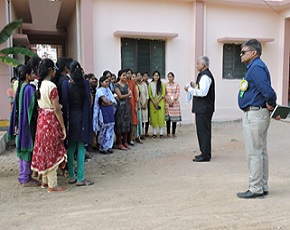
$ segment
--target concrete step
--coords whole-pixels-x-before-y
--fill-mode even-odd
[[[7,132],[9,121],[7,120],[0,120],[0,154],[6,150],[6,146],[8,141],[8,137]]]

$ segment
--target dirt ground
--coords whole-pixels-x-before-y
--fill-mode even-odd
[[[211,162],[196,163],[192,162],[192,158],[199,153],[194,125],[178,125],[176,139],[146,139],[143,145],[139,144],[127,151],[115,150],[114,154],[108,155],[101,155],[97,153],[89,153],[93,159],[85,163],[85,177],[94,180],[95,185],[87,187],[78,187],[68,184],[68,178],[59,177],[59,184],[70,187],[70,192],[55,194],[47,193],[47,189],[35,188],[24,188],[17,182],[18,172],[18,164],[15,149],[8,150],[0,155],[0,229],[19,229],[23,230],[39,229],[43,230],[48,229],[118,229],[122,230],[129,229],[187,229],[231,229],[246,230],[290,229],[290,165],[289,161],[290,137],[290,123],[272,120],[268,135],[268,146],[270,161],[269,195],[264,198],[248,200],[237,198],[236,193],[247,190],[248,180],[241,121],[213,123],[213,149]]]

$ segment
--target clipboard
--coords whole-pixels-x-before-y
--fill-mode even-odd
[[[277,105],[273,111],[270,117],[273,118],[274,118],[280,115],[281,119],[286,119],[290,111],[290,107],[289,106],[285,106]]]

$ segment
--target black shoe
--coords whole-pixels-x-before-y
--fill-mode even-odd
[[[109,151],[105,150],[99,150],[99,153],[104,154],[109,154]]]
[[[107,153],[113,153],[115,152],[111,149],[106,150],[109,152]]]
[[[85,154],[85,162],[87,162],[91,160],[91,157],[87,154]]]
[[[199,158],[202,157],[202,154],[198,155],[196,155],[195,158]]]
[[[264,195],[263,193],[260,194],[251,192],[249,189],[248,191],[239,193],[237,193],[237,196],[240,198],[250,199],[253,198],[265,196]]]
[[[263,195],[265,196],[268,195],[268,191],[263,191]]]
[[[210,160],[211,159],[207,159],[201,156],[199,157],[197,157],[192,160],[195,162],[209,162]]]

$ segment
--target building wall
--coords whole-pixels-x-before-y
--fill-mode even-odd
[[[74,12],[71,17],[69,24],[67,28],[67,56],[77,60],[78,59],[77,48],[77,27],[76,12]]]
[[[178,37],[167,41],[166,44],[166,74],[170,71],[175,72],[175,81],[179,83],[181,88],[181,94],[180,98],[183,120],[191,121],[193,116],[190,111],[190,106],[185,104],[185,99],[186,95],[183,88],[189,81],[194,79],[195,71],[195,62],[193,58],[194,49],[193,31],[194,25],[192,20],[193,16],[193,9],[194,3],[181,1],[150,1],[142,0],[138,1],[126,0],[122,1],[116,0],[109,1],[103,0],[96,0],[93,2],[94,12],[94,33],[95,75],[99,78],[104,70],[108,69],[117,74],[121,66],[121,47],[120,38],[114,37],[113,33],[118,30],[129,31],[168,33],[178,33]]]
[[[290,89],[289,85],[290,77],[290,31],[290,8],[285,10],[281,13],[281,17],[283,18],[284,25],[282,33],[283,39],[283,44],[281,47],[282,51],[284,55],[283,66],[283,81],[282,85],[283,89],[282,101],[284,105],[289,104],[290,98],[290,92],[289,94]]]
[[[216,79],[216,111],[213,117],[214,120],[229,120],[240,119],[243,114],[238,107],[237,100],[240,80],[222,80],[223,44],[216,40],[223,37],[258,38],[274,38],[273,42],[263,43],[263,53],[262,58],[268,66],[272,77],[272,83],[278,95],[278,103],[282,104],[282,96],[285,91],[282,80],[284,55],[283,54],[283,33],[284,27],[283,18],[271,9],[266,7],[256,7],[245,5],[232,5],[218,4],[211,2],[205,3],[204,10],[204,39],[203,44],[196,44],[201,42],[195,40],[196,25],[195,21],[195,3],[184,1],[164,1],[160,0],[154,1],[136,1],[126,0],[120,1],[114,0],[110,1],[100,0],[93,1],[94,9],[94,32],[95,74],[99,77],[106,68],[116,73],[121,66],[120,39],[113,36],[113,33],[118,30],[129,31],[162,32],[167,32],[178,33],[178,37],[166,42],[166,72],[173,71],[176,76],[176,81],[181,85],[181,94],[180,99],[183,118],[183,123],[191,122],[193,117],[190,111],[192,105],[185,105],[185,99],[186,95],[183,89],[184,85],[188,82],[195,79],[195,52],[194,47],[203,46],[203,54],[209,56],[211,63],[210,67]],[[277,62],[273,62],[274,57]]]
[[[8,119],[9,115],[9,105],[6,93],[6,90],[10,87],[11,69],[9,66],[0,62],[0,113],[0,120],[4,120]],[[8,18],[7,9],[8,9],[6,1],[0,1],[0,30],[2,30],[2,28],[8,24]],[[0,50],[4,49],[4,48],[8,47],[8,41],[3,44],[0,45]]]
[[[283,76],[282,85],[283,89],[282,100],[282,104],[285,105],[289,104],[290,98],[290,83],[289,85],[290,77],[290,69],[289,71],[290,63],[290,20],[288,17],[284,22],[285,23],[284,38],[284,45],[281,47],[284,47],[284,52],[283,71]]]
[[[237,100],[240,80],[226,80],[222,79],[223,47],[223,43],[219,43],[216,39],[224,37],[245,38],[273,38],[275,42],[263,43],[263,49],[262,60],[264,60],[268,67],[271,74],[273,87],[274,87],[278,95],[278,102],[281,101],[281,74],[282,64],[281,60],[282,56],[281,43],[280,37],[281,17],[270,9],[266,8],[255,8],[252,6],[228,6],[212,3],[206,4],[205,25],[205,54],[208,55],[211,60],[211,69],[215,77],[216,83],[216,111],[214,115],[214,120],[225,120],[238,119],[242,117],[242,113],[238,107]]]
[[[237,105],[237,97],[239,86],[239,80],[222,80],[222,57],[223,43],[218,42],[217,38],[226,37],[257,38],[274,38],[273,42],[263,43],[263,53],[262,58],[268,66],[272,77],[272,82],[277,94],[279,104],[284,104],[288,102],[290,37],[290,10],[286,9],[279,14],[270,8],[247,4],[240,4],[221,3],[217,4],[213,1],[203,3],[194,1],[160,0],[149,1],[145,0],[89,0],[93,10],[92,17],[84,17],[85,10],[81,11],[81,25],[90,25],[92,32],[88,33],[88,27],[81,29],[82,39],[88,37],[94,41],[91,50],[86,47],[82,50],[81,61],[84,67],[89,66],[90,73],[92,64],[87,59],[93,54],[94,60],[93,71],[98,78],[106,68],[117,74],[121,66],[121,47],[120,38],[113,35],[116,30],[144,32],[177,33],[178,37],[166,41],[166,74],[170,71],[174,72],[181,89],[180,99],[183,118],[183,123],[191,122],[194,118],[190,111],[192,106],[185,104],[186,94],[183,89],[184,85],[195,79],[196,73],[195,67],[196,55],[201,52],[198,48],[202,47],[203,53],[211,59],[211,68],[216,80],[216,110],[213,120],[227,120],[240,119],[243,113],[239,109]],[[9,108],[6,95],[6,90],[10,85],[9,80],[11,76],[9,67],[0,62],[0,75],[1,79],[0,90],[0,100],[1,104],[0,119],[7,119],[9,115]],[[80,23],[77,19],[75,11],[71,17],[67,30],[68,35],[67,42],[68,56],[76,59],[80,56],[78,52],[77,27]],[[0,28],[7,24],[7,1],[0,0]],[[204,27],[202,36],[197,36],[200,30],[200,26]],[[93,20],[87,24],[85,20]],[[7,47],[4,43],[0,48]]]

